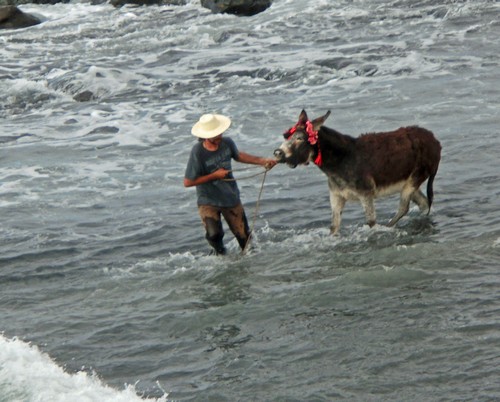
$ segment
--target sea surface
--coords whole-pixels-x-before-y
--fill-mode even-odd
[[[214,15],[194,0],[183,6],[122,7],[81,3],[19,6],[43,19],[42,25],[0,32],[0,402],[218,401],[500,401],[500,2],[484,0],[456,1],[418,0],[275,0],[267,11],[252,17]],[[397,196],[377,201],[378,226],[367,228],[360,204],[347,204],[339,237],[329,236],[330,211],[326,178],[315,165],[293,169],[279,165],[264,177],[259,169],[236,171],[244,205],[255,233],[251,251],[242,257],[231,233],[226,229],[227,258],[211,256],[197,212],[195,189],[183,187],[184,168],[195,141],[189,131],[202,113],[215,112],[231,116],[233,124],[227,133],[244,152],[269,157],[282,140],[282,133],[296,122],[303,107],[312,119],[332,110],[326,125],[352,136],[417,124],[433,131],[443,147],[431,215],[422,217],[416,207],[392,229],[385,226],[398,207]]]

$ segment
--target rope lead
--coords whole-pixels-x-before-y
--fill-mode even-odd
[[[257,173],[259,174],[263,174],[263,177],[255,209],[250,230],[250,232],[245,245],[241,253],[241,255],[245,255],[247,251],[250,244],[253,233],[254,227],[260,204],[261,197],[263,192],[264,185],[268,169],[267,169],[263,172]]]
[[[239,179],[234,178],[220,179],[223,181],[228,181],[226,182],[232,181],[248,179],[258,176],[262,174],[266,174],[267,172],[267,168],[265,171],[256,173],[254,174],[238,178]],[[240,169],[236,170],[234,169],[229,172],[234,172],[239,170],[243,170],[244,169]]]

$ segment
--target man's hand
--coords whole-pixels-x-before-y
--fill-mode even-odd
[[[275,159],[271,158],[267,158],[265,162],[264,167],[268,170],[272,169],[277,163],[277,161]]]
[[[222,168],[220,168],[211,174],[214,180],[218,180],[225,179],[229,172],[230,172],[229,170]]]

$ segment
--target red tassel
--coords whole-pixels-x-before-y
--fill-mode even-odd
[[[314,161],[315,164],[320,167],[322,166],[322,155],[320,150],[318,148],[318,154],[315,160]]]

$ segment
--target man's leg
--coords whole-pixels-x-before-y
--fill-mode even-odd
[[[244,249],[251,235],[244,209],[241,203],[233,208],[223,208],[222,213],[230,229],[236,238],[242,250]]]
[[[220,209],[216,207],[204,205],[198,207],[199,213],[206,231],[206,238],[208,242],[214,249],[217,255],[222,255],[226,254],[226,250],[223,243],[223,239],[224,235],[221,218]]]

